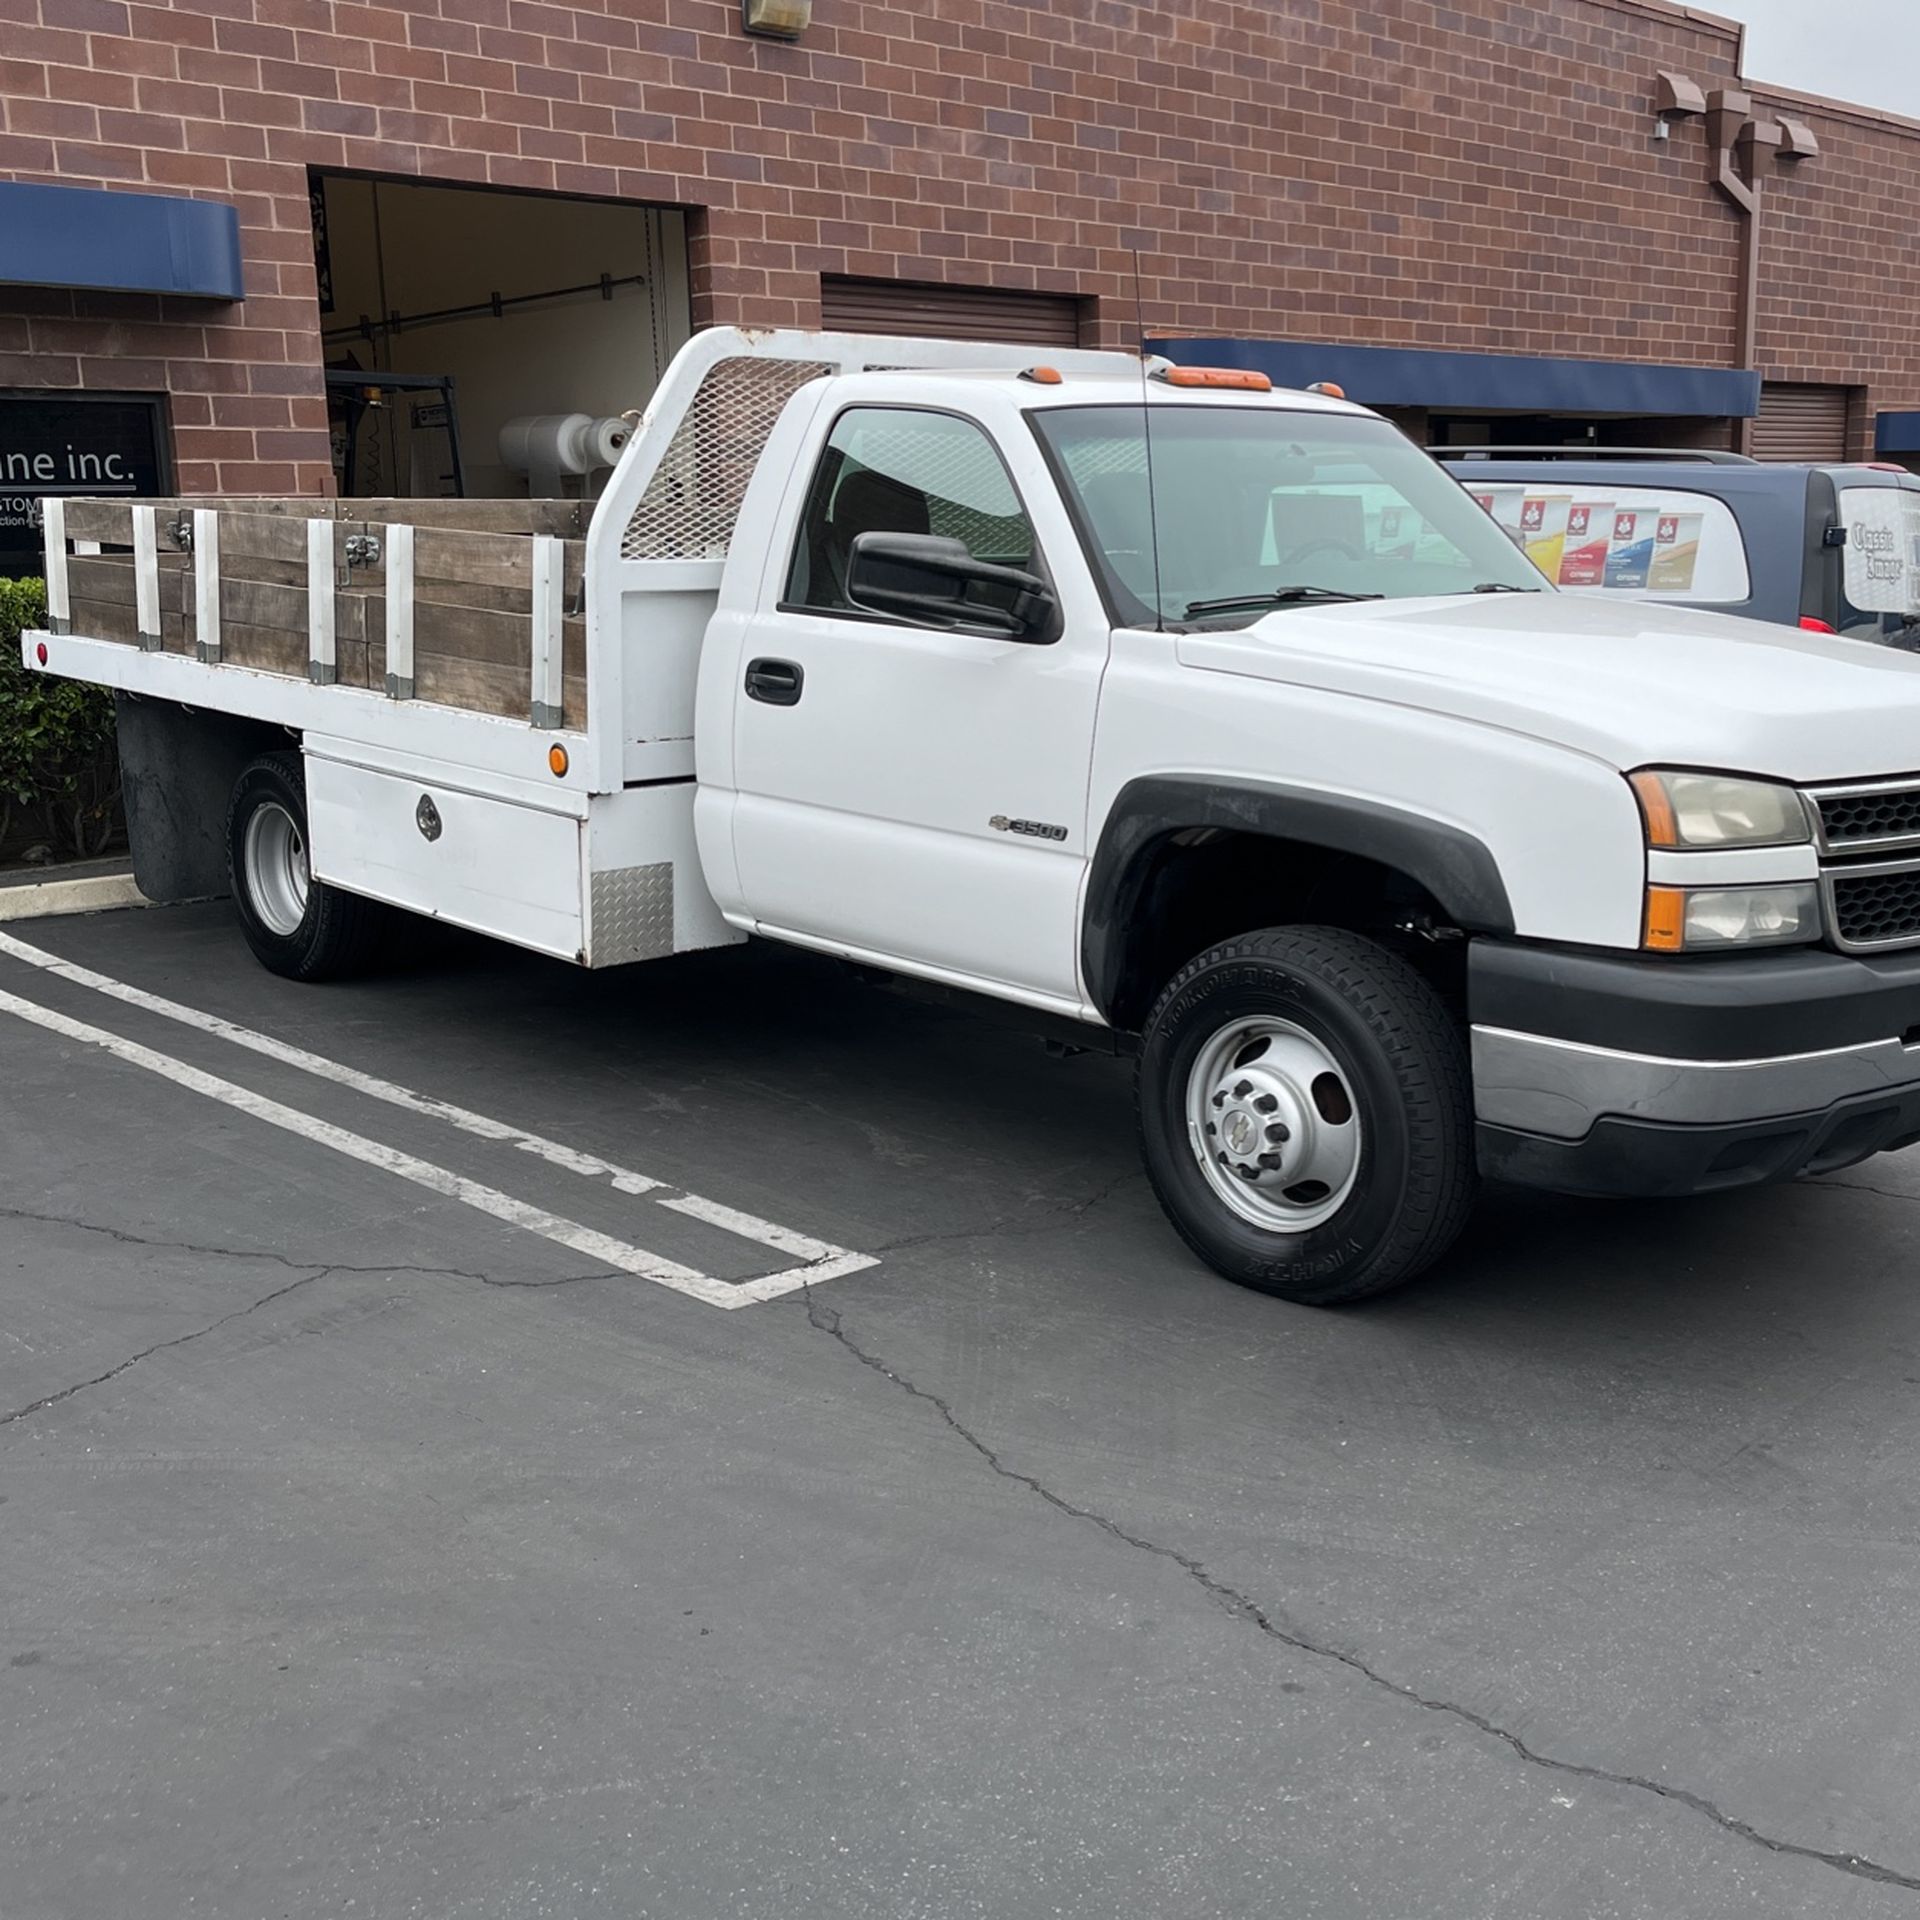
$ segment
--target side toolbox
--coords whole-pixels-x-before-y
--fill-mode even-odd
[[[586,796],[557,789],[524,796],[475,791],[469,774],[432,763],[370,765],[363,750],[309,738],[305,747],[311,866],[317,879],[566,960],[585,961],[588,947],[584,877]]]

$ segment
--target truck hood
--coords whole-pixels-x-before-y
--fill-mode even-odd
[[[1245,630],[1182,634],[1176,652],[1188,667],[1394,702],[1528,735],[1588,754],[1621,770],[1662,762],[1815,783],[1920,770],[1920,658],[1884,647],[1720,614],[1566,594],[1445,597],[1276,610]]]

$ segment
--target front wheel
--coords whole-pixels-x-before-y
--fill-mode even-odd
[[[230,886],[242,931],[256,957],[272,972],[300,981],[318,981],[358,971],[370,959],[386,928],[389,912],[380,904],[330,886],[311,877],[302,762],[296,753],[278,752],[259,757],[244,769],[233,792],[226,824]]]
[[[1146,1169],[1163,1207],[1185,1241],[1227,1279],[1304,1304],[1330,1305],[1359,1300],[1408,1281],[1441,1256],[1465,1223],[1475,1193],[1471,1074],[1460,1029],[1430,985],[1406,962],[1374,942],[1337,928],[1276,928],[1226,941],[1190,961],[1167,986],[1148,1021],[1138,1067],[1138,1111]]]

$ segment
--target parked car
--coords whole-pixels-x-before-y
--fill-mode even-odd
[[[173,848],[224,841],[242,931],[268,968],[308,980],[352,966],[398,908],[433,915],[596,968],[765,937],[1017,1006],[1083,1047],[1135,1053],[1145,1168],[1175,1229],[1225,1276],[1303,1303],[1354,1300],[1417,1274],[1460,1230],[1481,1173],[1573,1194],[1685,1194],[1846,1167],[1920,1134],[1920,657],[1685,608],[1619,605],[1609,531],[1599,594],[1557,591],[1440,469],[1382,418],[1323,393],[1273,393],[1264,375],[955,343],[709,329],[680,351],[584,528],[580,502],[48,500],[48,628],[22,636],[25,664],[126,694],[123,739],[146,738],[131,840],[142,886]],[[1650,579],[1691,539],[1695,579],[1771,574],[1763,537],[1703,538],[1731,510],[1701,476],[1799,493],[1816,529],[1876,530],[1844,553],[1873,556],[1919,495],[1876,474],[1780,474],[1703,462],[1658,465]],[[1569,540],[1571,479],[1536,516]]]
[[[1620,600],[1655,599],[1911,648],[1920,647],[1920,478],[1897,466],[1765,464],[1732,453],[1691,451],[1438,447],[1433,452],[1562,589]]]

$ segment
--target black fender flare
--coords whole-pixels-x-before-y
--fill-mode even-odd
[[[1112,1021],[1123,991],[1127,935],[1152,866],[1151,851],[1172,834],[1203,829],[1222,829],[1280,839],[1356,856],[1406,873],[1433,897],[1453,925],[1467,932],[1509,937],[1515,932],[1512,911],[1497,863],[1485,843],[1458,828],[1397,807],[1283,783],[1194,774],[1165,774],[1136,778],[1119,791],[1104,823],[1090,868],[1081,932],[1081,957],[1087,990],[1102,1015]]]

